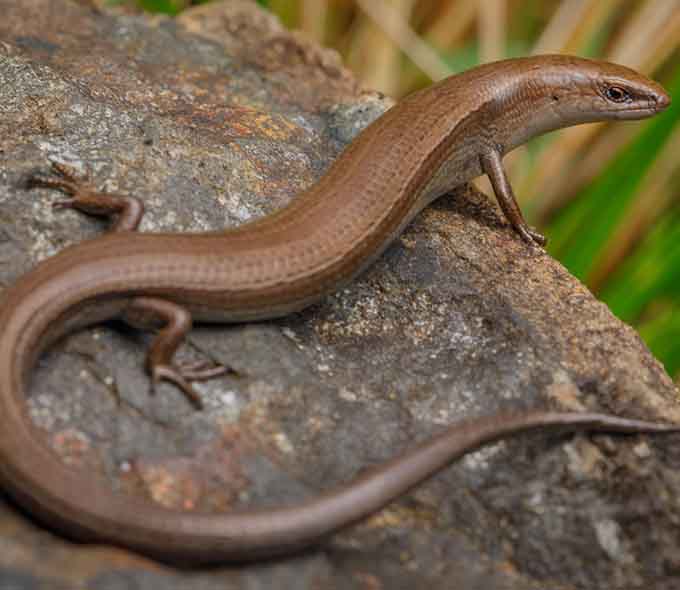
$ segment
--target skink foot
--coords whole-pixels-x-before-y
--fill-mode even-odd
[[[200,396],[189,382],[178,370],[171,366],[167,365],[157,365],[152,368],[152,393],[155,393],[156,386],[162,380],[168,381],[177,386],[191,404],[198,410],[202,410],[204,406]]]
[[[151,368],[152,384],[152,392],[155,392],[155,388],[158,383],[163,380],[171,382],[178,387],[192,405],[198,410],[202,410],[204,406],[201,398],[192,385],[190,381],[203,381],[227,374],[236,373],[229,368],[214,363],[210,361],[196,361],[194,362],[179,362],[174,365],[158,364]]]
[[[89,180],[87,177],[83,178],[79,178],[74,168],[62,163],[52,162],[51,166],[52,174],[47,174],[43,172],[37,172],[30,175],[26,180],[25,184],[27,189],[36,188],[46,188],[58,190],[70,195],[74,195],[83,190],[86,186],[89,190]]]
[[[532,244],[536,244],[542,247],[545,247],[548,241],[546,237],[542,234],[529,226],[525,226],[519,230],[518,230],[521,236],[527,243]]]

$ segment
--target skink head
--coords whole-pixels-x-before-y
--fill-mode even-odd
[[[500,78],[500,82],[493,87],[500,89],[493,117],[496,122],[496,141],[504,153],[540,134],[568,126],[591,122],[621,119],[642,119],[651,116],[669,107],[671,99],[661,85],[626,67],[608,62],[598,61],[563,55],[544,55],[500,62],[499,72],[511,74]],[[507,108],[507,104],[513,104],[513,108]]]
[[[661,85],[627,67],[607,62],[590,60],[566,56],[550,56],[554,68],[552,74],[547,76],[555,109],[562,110],[573,123],[614,119],[642,119],[658,113],[668,107],[671,101],[670,97]]]
[[[613,119],[638,119],[650,116],[663,110],[669,106],[671,101],[670,97],[661,85],[627,68],[615,64],[603,63],[600,70],[594,77],[602,114],[610,114]]]

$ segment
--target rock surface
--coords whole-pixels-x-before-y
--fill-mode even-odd
[[[356,283],[303,313],[279,321],[240,326],[196,328],[181,353],[186,358],[209,358],[231,365],[239,374],[198,385],[207,409],[197,414],[171,386],[152,397],[142,366],[150,337],[113,324],[78,333],[53,348],[36,371],[28,402],[34,419],[62,460],[109,478],[114,485],[174,508],[226,511],[242,505],[274,505],[316,494],[461,418],[511,407],[606,411],[631,417],[680,420],[677,389],[631,329],[621,324],[554,260],[517,240],[486,196],[464,188],[423,213],[377,264]],[[7,286],[39,260],[70,244],[105,231],[105,225],[74,213],[52,212],[53,192],[22,189],[21,180],[30,170],[47,169],[49,160],[66,162],[91,176],[100,189],[136,194],[148,205],[143,231],[199,231],[235,225],[275,210],[316,179],[357,132],[390,105],[386,99],[360,91],[334,55],[284,31],[252,2],[229,2],[188,14],[179,22],[107,14],[69,0],[0,1],[0,281]],[[413,588],[417,587],[519,590],[539,588],[672,588],[679,584],[680,440],[673,438],[537,435],[500,443],[470,455],[380,513],[302,556],[246,566],[181,571],[115,548],[75,545],[39,526],[8,501],[0,505],[0,587],[25,588]]]

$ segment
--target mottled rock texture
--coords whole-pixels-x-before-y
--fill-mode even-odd
[[[297,501],[344,480],[462,418],[506,408],[547,407],[605,411],[632,417],[679,420],[678,391],[632,330],[620,323],[554,260],[518,240],[485,196],[464,188],[425,211],[362,279],[310,309],[280,321],[229,327],[197,327],[180,353],[185,358],[208,358],[229,364],[239,373],[199,385],[207,410],[197,413],[175,389],[165,385],[152,397],[142,358],[151,337],[114,323],[76,334],[53,348],[37,367],[28,402],[34,419],[62,460],[105,477],[121,489],[176,508],[228,511],[237,506]],[[235,225],[280,208],[318,177],[356,133],[391,104],[380,96],[361,92],[335,55],[285,31],[253,2],[229,2],[188,15],[178,22],[111,15],[72,0],[0,0],[0,281],[7,286],[37,262],[69,244],[105,231],[105,224],[71,212],[53,212],[54,191],[24,189],[20,182],[31,169],[47,170],[50,160],[70,163],[105,190],[136,194],[148,205],[143,231],[199,231]],[[0,505],[0,588],[304,588],[482,588],[486,590],[668,588],[680,583],[680,439],[672,438],[536,435],[497,444],[467,457],[377,515],[303,555],[267,563],[185,571],[116,549],[74,544],[36,524],[8,500]]]

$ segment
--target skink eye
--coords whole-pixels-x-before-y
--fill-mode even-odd
[[[627,102],[631,99],[630,95],[624,88],[617,86],[610,86],[605,89],[605,95],[607,99],[617,103]]]

